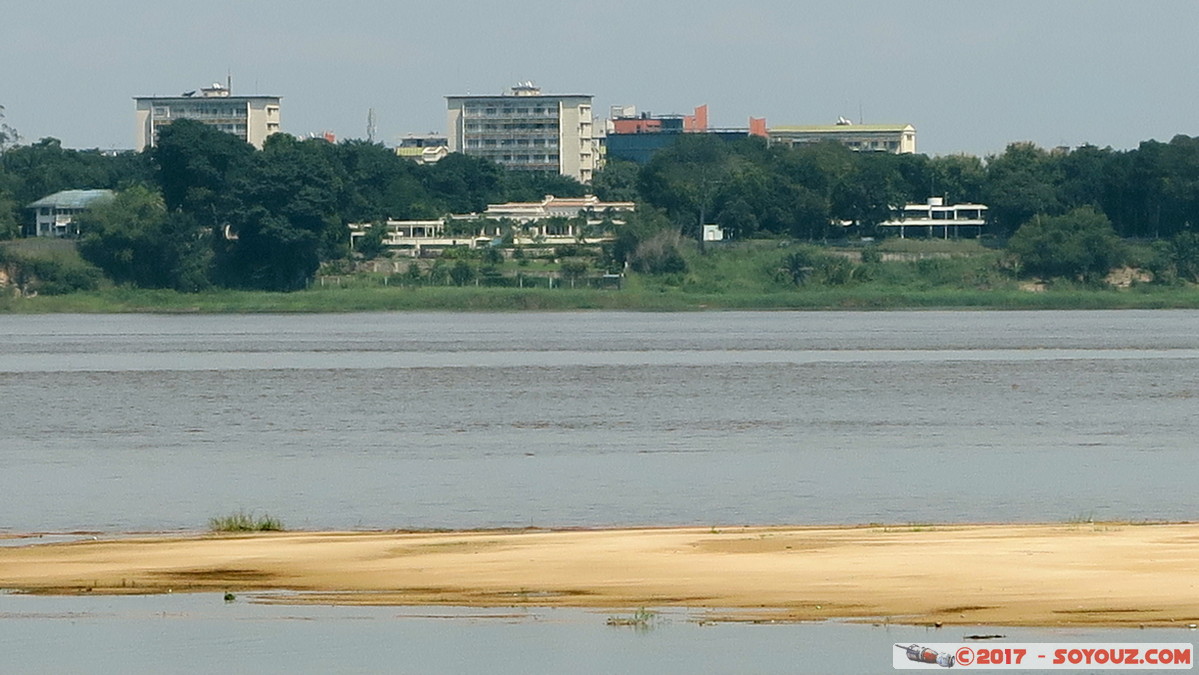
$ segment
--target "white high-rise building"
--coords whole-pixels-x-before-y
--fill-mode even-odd
[[[214,83],[209,87],[175,96],[136,97],[137,149],[156,146],[158,130],[178,119],[191,119],[234,135],[260,149],[267,136],[280,131],[280,96],[233,96],[229,87]]]
[[[596,167],[596,152],[593,131],[592,94],[545,95],[529,81],[513,87],[507,94],[495,96],[447,96],[449,150],[486,158],[511,169],[556,172],[589,183]]]

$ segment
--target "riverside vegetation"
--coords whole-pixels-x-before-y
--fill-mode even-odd
[[[611,161],[589,187],[601,199],[638,201],[638,211],[623,222],[588,228],[579,223],[577,242],[568,246],[514,245],[522,226],[506,221],[492,248],[450,248],[433,260],[392,256],[375,234],[350,249],[348,224],[481,211],[488,202],[582,195],[588,188],[561,176],[506,171],[486,160],[455,154],[430,167],[400,159],[383,146],[354,140],[337,144],[276,134],[259,151],[228,135],[185,120],[166,128],[154,150],[115,155],[63,149],[55,139],[4,147],[0,156],[0,235],[18,236],[20,205],[59,189],[107,187],[119,190],[116,200],[80,216],[78,241],[12,240],[0,245],[0,282],[10,290],[0,301],[0,311],[327,311],[393,309],[623,309],[970,307],[1199,307],[1199,237],[1189,224],[1199,221],[1199,186],[1190,167],[1199,166],[1199,140],[1181,136],[1123,152],[1091,147],[1050,151],[1020,143],[991,158],[855,153],[833,143],[799,149],[768,147],[757,138],[731,142],[690,134],[643,166]],[[990,221],[982,238],[964,240],[888,240],[877,226],[893,206],[933,195],[990,205]],[[703,245],[696,242],[700,221],[722,225],[732,241]],[[601,229],[615,234],[613,241],[595,242]]]

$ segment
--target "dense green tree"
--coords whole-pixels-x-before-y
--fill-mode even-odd
[[[681,237],[678,232],[671,230],[662,230],[647,239],[641,241],[631,255],[629,260],[631,268],[641,273],[652,274],[673,274],[685,272],[687,268],[686,262],[681,252]]]
[[[1105,215],[1090,207],[1083,207],[1060,216],[1037,216],[1020,227],[1008,242],[1008,252],[1018,260],[1025,273],[1041,277],[1074,279],[1085,281],[1098,281],[1123,261],[1125,254],[1124,247]]]
[[[386,248],[384,243],[387,236],[387,227],[383,222],[377,221],[367,228],[363,235],[354,240],[354,251],[367,261],[380,257]]]
[[[121,189],[133,184],[144,182],[149,178],[145,165],[136,153],[121,153],[115,156],[107,156],[96,150],[76,150],[62,148],[60,140],[53,138],[44,138],[32,144],[10,148],[0,156],[0,186],[21,206],[56,192],[69,189]]]
[[[1058,174],[1056,165],[1049,153],[1030,143],[1012,143],[1003,154],[989,159],[987,163],[987,183],[984,197],[989,209],[990,218],[1000,234],[1008,234],[1037,214],[1057,215],[1061,212],[1057,194]]]
[[[344,191],[339,211],[345,222],[370,222],[388,219],[438,219],[453,209],[448,209],[446,195],[436,194],[426,187],[427,174],[434,170],[397,156],[393,151],[380,145],[359,140],[349,140],[337,144],[335,154],[344,175]]]
[[[640,197],[637,187],[641,165],[633,162],[617,159],[608,159],[600,170],[596,172],[591,184],[592,193],[602,201],[638,201]]]
[[[507,170],[502,172],[501,190],[505,201],[520,201],[529,202],[540,201],[550,195],[558,197],[583,197],[588,189],[572,177],[551,172],[537,171]]]
[[[863,234],[873,234],[875,226],[889,217],[892,207],[904,203],[906,197],[897,182],[898,175],[887,164],[872,156],[870,160],[858,161],[855,170],[838,183],[833,192],[832,209],[834,218],[852,223],[860,227]]]
[[[1155,254],[1148,266],[1153,273],[1156,282],[1168,283],[1176,281],[1199,283],[1199,233],[1190,231],[1178,233],[1172,239],[1155,242]]]
[[[449,276],[455,285],[460,286],[466,285],[476,278],[476,272],[474,266],[464,259],[458,259],[449,270]]]
[[[665,210],[672,220],[690,236],[698,237],[702,220],[709,222],[716,214],[713,208],[716,196],[724,184],[729,181],[733,170],[732,154],[728,142],[706,134],[685,134],[677,142],[657,153],[639,175],[639,190],[647,201]]]
[[[3,105],[0,105],[0,155],[11,146],[19,142],[20,138],[19,133],[12,127],[5,122],[5,109]]]
[[[1058,166],[1060,177],[1057,187],[1057,201],[1065,210],[1088,206],[1101,210],[1108,201],[1107,184],[1109,169],[1114,153],[1110,148],[1101,149],[1090,145],[1085,145],[1068,152],[1060,153],[1053,157]]]
[[[238,209],[239,205],[233,202],[230,186],[248,172],[256,155],[254,148],[236,137],[199,122],[182,118],[161,129],[156,146],[150,152],[167,210],[184,210],[210,227],[221,228],[229,224],[230,214]]]
[[[339,165],[333,160],[333,146],[320,139],[300,141],[286,134],[276,134],[268,138],[261,152],[253,155],[249,169],[234,180],[229,189],[235,209],[229,213],[230,236],[219,239],[217,263],[220,281],[231,286],[284,291],[302,288],[311,280],[322,260],[346,255],[349,233],[336,211],[343,184]]]
[[[452,153],[424,170],[424,186],[438,201],[442,208],[442,213],[479,213],[485,210],[487,204],[502,201],[503,169],[489,160],[460,153]]]
[[[211,230],[199,227],[190,215],[179,211],[167,213],[160,195],[142,186],[134,186],[118,194],[114,201],[97,206],[78,216],[81,234],[78,250],[84,258],[103,270],[107,276],[117,283],[130,283],[141,287],[172,288],[182,291],[200,291],[209,285],[208,273],[212,255],[209,239]]]
[[[984,198],[986,179],[986,169],[981,159],[972,155],[956,154],[931,158],[928,163],[929,181],[929,188],[924,197],[944,197],[948,203],[981,203]],[[918,195],[915,201],[924,201]]]
[[[644,204],[634,212],[627,215],[625,225],[618,229],[615,240],[610,245],[610,258],[618,266],[631,264],[637,250],[642,243],[665,231],[677,233],[679,231],[662,210]]]
[[[0,189],[0,240],[16,238],[20,233],[20,222],[17,215],[20,211],[20,207],[10,194]]]

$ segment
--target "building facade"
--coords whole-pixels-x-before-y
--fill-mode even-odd
[[[947,205],[942,197],[931,197],[924,203],[909,203],[900,208],[894,208],[889,219],[879,224],[879,228],[898,234],[900,238],[915,237],[940,238],[978,237],[985,228],[988,209],[986,205],[971,203]]]
[[[544,95],[534,84],[526,82],[513,87],[507,94],[496,96],[447,96],[448,112],[448,151],[483,157],[511,169],[555,172],[585,183],[591,182],[597,162],[592,113],[592,94]]]
[[[395,149],[396,155],[422,164],[433,164],[448,155],[448,140],[445,136],[436,134],[419,135],[409,134],[402,139]]]
[[[895,154],[912,154],[916,152],[916,129],[910,124],[890,125],[880,124],[863,125],[853,124],[842,117],[836,124],[830,125],[771,127],[766,131],[770,144],[798,147],[826,142],[836,142],[846,146],[855,151],[876,152],[887,152]]]
[[[137,149],[143,149],[156,146],[159,130],[179,119],[192,119],[233,135],[260,149],[269,135],[280,131],[280,96],[233,96],[228,86],[214,84],[210,87],[176,96],[136,97]]]
[[[656,116],[646,112],[638,114],[635,106],[612,106],[610,117],[605,126],[604,149],[605,157],[647,164],[657,152],[675,143],[682,134],[701,133],[727,140],[743,139],[751,135],[766,137],[765,120],[750,118],[749,128],[711,128],[708,122],[708,105],[695,107],[693,115],[668,115]]]
[[[543,200],[536,202],[512,202],[488,205],[483,213],[448,215],[441,220],[402,221],[390,219],[380,225],[387,229],[383,242],[386,246],[407,250],[414,255],[420,255],[422,250],[461,246],[476,248],[495,245],[514,224],[516,231],[511,233],[513,245],[546,245],[578,243],[582,240],[596,242],[613,240],[615,234],[610,228],[624,225],[626,216],[636,210],[635,202],[604,202],[592,195],[576,198],[563,198],[547,195]],[[356,240],[377,225],[370,223],[350,223],[351,248]],[[463,223],[472,229],[464,234]],[[457,227],[447,228],[447,223],[454,223]]]
[[[75,216],[95,206],[110,202],[116,197],[112,190],[97,189],[95,190],[68,190],[58,192],[33,202],[26,207],[34,212],[35,222],[32,234],[39,237],[77,237],[79,233],[78,226],[74,221]]]

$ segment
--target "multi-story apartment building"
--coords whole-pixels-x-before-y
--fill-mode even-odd
[[[280,96],[233,96],[229,86],[214,84],[209,87],[175,96],[136,97],[137,148],[142,149],[155,146],[159,129],[179,119],[192,119],[234,135],[260,149],[267,136],[280,131]]]
[[[856,151],[889,152],[895,154],[910,154],[916,152],[916,130],[911,124],[854,124],[844,118],[840,118],[837,123],[832,125],[770,127],[767,132],[769,143],[773,145],[779,144],[796,147],[830,141],[840,143]]]
[[[592,94],[545,95],[529,81],[513,87],[507,94],[495,96],[447,96],[449,150],[487,158],[511,169],[556,172],[589,183],[596,167],[596,150],[593,131]]]

